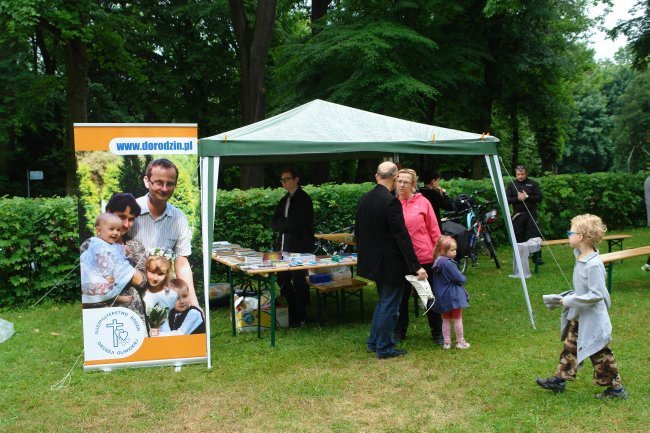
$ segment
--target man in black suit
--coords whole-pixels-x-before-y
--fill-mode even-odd
[[[414,251],[409,234],[405,226],[402,207],[398,199],[392,195],[398,170],[393,162],[384,162],[379,165],[375,176],[377,184],[374,189],[363,195],[359,200],[356,213],[355,233],[358,255],[358,263],[357,272],[359,276],[373,280],[377,288],[379,300],[372,319],[370,334],[366,342],[368,351],[375,352],[378,358],[382,359],[405,355],[407,350],[396,349],[393,333],[403,290],[404,277],[408,274],[416,274],[419,280],[427,279],[427,273],[421,266]]]
[[[299,185],[299,179],[297,171],[291,167],[283,170],[280,179],[282,186],[287,192],[277,205],[271,221],[271,228],[280,234],[277,247],[278,251],[294,253],[312,253],[314,245],[313,203],[310,197]],[[306,281],[307,272],[303,270],[278,272],[278,284],[281,289],[281,293],[288,302],[290,327],[294,328],[301,327],[306,321],[306,311],[309,295],[309,288]]]

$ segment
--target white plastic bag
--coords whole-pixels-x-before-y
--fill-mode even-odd
[[[435,298],[428,280],[418,280],[416,276],[412,275],[406,275],[405,277],[411,284],[415,290],[425,310],[424,314],[426,314],[432,307],[435,301]]]
[[[0,318],[0,343],[1,343],[9,339],[14,333],[14,327],[13,323],[12,323]]]

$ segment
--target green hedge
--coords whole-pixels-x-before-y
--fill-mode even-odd
[[[282,189],[258,189],[223,191],[218,192],[216,210],[214,240],[226,240],[259,250],[267,250],[272,249],[274,241],[274,234],[270,228],[270,219],[278,202],[286,192]],[[329,232],[353,225],[356,205],[358,198],[374,186],[370,183],[363,184],[323,185],[316,187],[309,185],[303,188],[311,196],[314,206],[314,218],[317,232]]]
[[[601,216],[611,230],[622,229],[629,226],[643,226],[646,222],[646,212],[644,200],[644,182],[649,173],[594,173],[596,174],[552,175],[538,179],[544,198],[538,209],[539,224],[545,239],[563,238],[573,216],[587,212]],[[284,194],[284,190],[278,189],[261,189],[222,191],[218,193],[215,228],[215,240],[227,240],[262,250],[270,249],[273,244],[273,234],[269,226],[269,221],[276,204]],[[374,186],[370,182],[358,185],[347,184],[339,185],[328,184],[318,187],[308,186],[304,188],[314,201],[316,232],[329,232],[353,225],[356,204],[359,197]],[[481,196],[488,200],[496,200],[491,179],[474,180],[462,179],[443,180],[443,185],[452,197],[462,193],[472,193],[477,190],[483,191]],[[497,243],[508,242],[502,215],[495,225],[493,230]],[[504,178],[506,185],[511,180]]]
[[[0,203],[0,223],[3,227],[0,231],[0,307],[31,304],[43,296],[58,283],[48,297],[55,300],[79,300],[79,272],[75,268],[79,257],[78,244],[77,203],[73,198],[50,198],[36,199],[14,198],[1,198]]]
[[[48,297],[54,301],[79,300],[79,271],[74,269],[78,260],[77,211],[76,201],[70,198],[32,199],[0,198],[0,307],[28,304],[36,301],[59,281],[64,280]],[[598,173],[589,175],[584,174],[547,176],[539,179],[544,197],[538,211],[542,232],[547,239],[562,238],[569,227],[571,216],[588,212],[600,215],[611,230],[620,230],[630,226],[645,226],[646,220],[643,185],[648,173],[627,174],[621,173]],[[272,249],[274,236],[269,226],[270,216],[285,190],[278,188],[224,191],[218,193],[215,223],[215,240],[227,240],[260,250]],[[316,228],[317,232],[329,232],[353,225],[357,199],[373,187],[372,183],[358,184],[305,186],[314,203]],[[442,183],[451,196],[483,190],[485,199],[494,200],[495,196],[490,180],[453,179]],[[497,243],[507,241],[503,218],[499,218],[493,230]],[[193,243],[193,259],[198,259],[200,254],[200,240],[197,233]],[[199,272],[200,260],[195,260],[195,271]],[[196,282],[199,289],[200,277]]]

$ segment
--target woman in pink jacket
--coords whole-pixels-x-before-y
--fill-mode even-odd
[[[411,169],[402,169],[398,172],[397,185],[397,194],[402,206],[406,226],[412,241],[414,249],[419,261],[428,274],[430,284],[432,284],[432,269],[434,248],[441,233],[435,213],[429,201],[421,194],[416,192],[418,178],[416,172]],[[404,280],[404,290],[400,306],[398,319],[394,332],[395,340],[405,340],[409,322],[408,305],[412,289],[411,284]],[[443,345],[443,340],[441,327],[442,323],[440,314],[435,312],[431,309],[427,315],[432,336],[436,344]]]

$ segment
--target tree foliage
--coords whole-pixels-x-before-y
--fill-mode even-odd
[[[616,148],[616,166],[627,171],[648,170],[650,166],[650,70],[646,69],[633,78],[620,98],[615,118],[616,125],[614,133]]]
[[[113,2],[102,0],[0,0],[0,76],[3,84],[0,105],[0,194],[26,195],[25,171],[43,170],[47,179],[32,190],[37,195],[65,194],[71,186],[63,180],[75,171],[71,161],[71,121],[112,122],[198,122],[200,137],[228,130],[318,98],[415,121],[474,132],[489,132],[501,139],[499,147],[509,168],[523,161],[538,174],[543,171],[589,171],[611,168],[627,170],[627,159],[633,148],[631,171],[643,165],[640,131],[650,129],[644,116],[633,118],[631,113],[645,112],[633,95],[645,95],[647,82],[631,69],[632,65],[640,70],[647,60],[647,3],[636,2],[643,15],[616,28],[631,40],[628,50],[619,54],[615,64],[593,63],[593,53],[585,47],[585,32],[597,24],[586,15],[588,0],[337,0],[277,0],[186,0]],[[308,175],[316,181],[366,180],[378,161],[364,160],[310,167]],[[405,164],[421,169],[443,168],[455,176],[482,176],[483,159],[417,156],[404,159]],[[275,186],[278,166],[266,166],[254,172],[242,167],[224,167],[223,187],[239,186],[242,178]],[[103,198],[115,185],[99,190]]]
[[[621,22],[609,32],[611,37],[615,38],[622,34],[626,36],[629,48],[632,53],[632,65],[636,70],[641,70],[645,69],[650,61],[650,2],[642,0],[637,0],[631,11],[633,14],[640,12],[641,14],[634,18]]]

